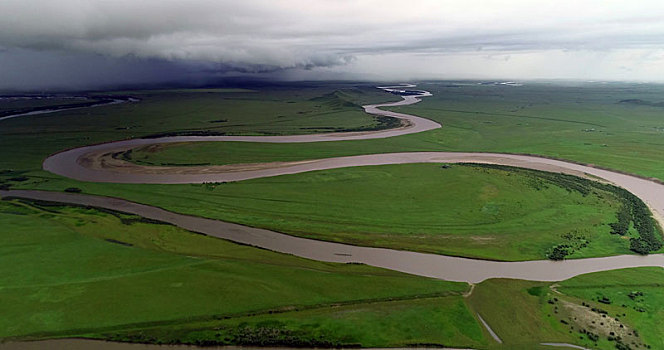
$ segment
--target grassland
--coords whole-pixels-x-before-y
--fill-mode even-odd
[[[467,302],[470,308],[481,315],[503,341],[502,345],[491,343],[488,347],[499,349],[533,349],[540,343],[570,343],[593,349],[664,349],[662,339],[664,312],[661,306],[664,295],[664,268],[635,268],[582,275],[559,283],[528,282],[524,281],[501,279],[488,280],[476,286]],[[554,347],[540,346],[546,350]]]
[[[541,342],[564,342],[600,349],[614,349],[617,342],[610,332],[625,332],[620,340],[636,349],[632,342],[661,349],[664,288],[664,270],[657,268],[626,269],[585,275],[558,283],[531,282],[500,279],[485,281],[475,286],[468,298],[462,294],[468,291],[467,284],[432,280],[359,265],[320,263],[214,239],[122,213],[36,202],[14,200],[0,202],[2,261],[0,279],[0,305],[3,310],[0,339],[33,339],[76,336],[127,341],[162,343],[316,346],[361,346],[365,347],[436,346],[473,347],[479,349],[547,349]],[[495,343],[478,322],[475,314],[481,315],[504,343]]]
[[[83,105],[88,101],[81,99],[51,98],[42,98],[36,99],[29,96],[24,96],[20,97],[0,97],[0,116],[10,114],[26,112],[32,109],[68,105],[74,106],[78,104]]]
[[[598,189],[591,189],[589,194],[566,188],[546,178],[538,171],[466,165],[410,164],[336,169],[223,184],[183,185],[131,185],[86,183],[77,185],[86,193],[115,196],[162,207],[168,210],[266,228],[304,237],[369,246],[377,246],[497,260],[523,260],[544,259],[556,245],[567,244],[576,247],[569,258],[630,254],[628,238],[636,233],[632,228],[626,236],[611,234],[610,224],[616,221],[616,213],[621,209],[621,201],[611,193]],[[14,186],[59,190],[69,187],[70,183],[53,180],[43,183],[18,183]]]
[[[641,269],[628,269],[583,275],[563,282],[557,287],[557,291],[578,300],[585,300],[590,309],[595,308],[597,313],[605,310],[609,318],[618,318],[620,322],[629,325],[627,329],[628,336],[623,335],[625,343],[635,348],[633,341],[643,349],[643,342],[655,349],[664,349],[664,338],[660,335],[664,334],[664,268],[643,268]],[[606,333],[607,329],[603,329],[596,321],[596,333]],[[610,331],[619,332],[625,329],[618,327],[617,331],[614,326]],[[604,322],[608,326],[610,322]]]
[[[112,334],[156,327],[174,327],[188,330],[187,325],[224,321],[228,324],[257,320],[270,314],[289,315],[296,312],[301,323],[292,326],[307,331],[318,324],[330,337],[310,339],[306,331],[290,341],[303,341],[393,345],[419,341],[469,346],[482,344],[484,340],[472,316],[464,307],[461,294],[469,288],[466,284],[433,280],[360,265],[320,263],[232,243],[184,231],[169,225],[147,222],[135,216],[86,208],[51,205],[15,200],[0,202],[0,218],[3,223],[0,233],[0,305],[3,315],[0,325],[0,338],[32,338]],[[416,310],[430,312],[442,321],[428,332],[411,339],[406,332],[375,335],[361,330],[383,314],[390,315],[385,322],[371,327],[397,328],[402,321],[412,319]],[[324,322],[326,313],[342,315],[346,311],[350,316]],[[411,315],[401,319],[399,308],[410,310]],[[363,317],[353,318],[352,314],[367,310]]]
[[[358,105],[396,98],[375,89],[333,85],[306,88],[272,88],[265,91],[227,90],[159,91],[136,92],[142,101],[138,103],[59,113],[44,117],[9,120],[2,131],[0,169],[11,170],[0,174],[4,187],[61,190],[70,187],[79,187],[90,193],[124,196],[130,199],[196,215],[212,217],[316,238],[476,257],[512,260],[542,258],[573,226],[563,227],[551,209],[514,220],[490,209],[480,212],[482,205],[475,199],[470,199],[466,214],[457,217],[470,222],[465,226],[451,217],[457,203],[442,193],[449,190],[437,179],[437,170],[419,174],[409,170],[396,171],[396,178],[372,176],[382,170],[341,170],[329,173],[341,178],[326,182],[311,174],[212,188],[191,186],[140,186],[105,184],[86,184],[52,175],[39,169],[42,158],[60,149],[112,139],[195,132],[237,134],[319,132],[347,129],[376,128],[381,123],[362,113]],[[656,176],[662,165],[658,158],[658,105],[620,103],[640,99],[655,101],[661,88],[651,85],[644,87],[634,85],[569,87],[535,84],[527,88],[468,85],[443,85],[430,83],[421,86],[436,93],[417,104],[399,109],[441,121],[443,128],[423,133],[380,140],[296,144],[209,143],[174,145],[131,153],[134,161],[146,164],[219,164],[306,159],[368,153],[432,150],[493,151],[536,153],[596,163],[647,176]],[[588,209],[599,202],[586,197],[577,205],[557,208],[563,213],[575,213],[578,221],[586,217],[579,233],[594,242],[571,257],[601,256],[628,252],[621,237],[602,234],[612,219],[606,208]],[[541,146],[562,148],[573,140],[579,149],[593,149],[589,138],[602,136],[619,142],[617,152],[606,152],[609,146],[597,148],[591,159],[580,158],[564,153],[543,152]],[[601,161],[619,155],[627,149],[620,142],[634,144],[646,158],[633,157],[617,166]],[[505,239],[507,230],[517,231],[506,253],[488,243]],[[520,212],[517,207],[531,199],[502,197],[507,204],[502,212]],[[433,200],[421,200],[411,195],[430,196],[427,186],[439,189]],[[538,233],[532,244],[524,244],[527,230]],[[377,195],[389,197],[393,204],[374,204]],[[359,171],[366,173],[367,179],[342,180],[346,176],[355,177]],[[479,179],[460,188],[477,188]],[[642,169],[649,168],[655,172],[636,171],[637,162]],[[520,193],[521,188],[512,186],[511,193]],[[547,198],[548,202],[561,204],[558,199]],[[27,181],[6,181],[18,177]],[[543,198],[545,191],[531,198]],[[593,209],[604,214],[592,216]],[[358,203],[348,207],[339,203]]]
[[[3,312],[0,338],[82,336],[132,340],[269,344],[395,346],[426,344],[500,349],[472,317],[478,311],[506,343],[502,348],[549,348],[537,344],[542,341],[565,342],[605,349],[615,348],[617,342],[608,340],[610,330],[596,328],[603,311],[629,328],[639,330],[622,338],[662,349],[662,269],[636,269],[581,276],[554,287],[547,283],[494,280],[479,284],[468,300],[459,295],[467,285],[434,281],[361,266],[317,263],[213,239],[122,215],[68,207],[37,207],[24,203],[2,202],[0,217],[0,300]],[[52,152],[88,144],[157,134],[203,132],[222,134],[291,134],[379,128],[381,123],[360,110],[358,105],[391,101],[397,98],[368,87],[341,83],[237,90],[117,92],[137,95],[141,102],[12,119],[0,122],[0,179],[7,187],[58,190],[77,186],[85,192],[118,196],[182,212],[269,227],[296,234],[311,233],[310,227],[353,243],[435,250],[422,244],[423,237],[472,237],[475,232],[509,247],[505,252],[466,238],[438,250],[450,254],[511,259],[540,258],[568,232],[578,230],[592,241],[570,257],[609,255],[628,252],[627,241],[609,233],[607,224],[615,220],[616,202],[604,195],[584,196],[552,186],[537,191],[522,173],[508,177],[475,173],[461,166],[442,170],[434,165],[345,169],[229,184],[159,186],[80,183],[41,171],[41,161]],[[421,103],[397,109],[441,121],[443,129],[389,139],[292,145],[233,143],[182,144],[149,152],[134,152],[134,161],[149,164],[219,164],[308,159],[370,153],[417,151],[479,151],[533,153],[585,162],[664,180],[662,86],[633,84],[570,86],[531,83],[522,88],[434,83],[419,85],[435,94]],[[454,177],[457,185],[472,188],[463,203],[443,176]],[[476,213],[471,218],[453,215],[458,207]],[[538,208],[518,217],[509,215],[526,209]],[[414,235],[405,226],[426,228]],[[555,210],[544,205],[545,200],[556,204]],[[462,219],[470,220],[472,227],[464,227]]]
[[[17,118],[0,121],[0,169],[27,170],[40,174],[41,163],[45,157],[60,150],[96,143],[158,134],[204,132],[220,134],[241,134],[264,135],[328,132],[337,128],[362,130],[374,128],[380,125],[377,120],[363,112],[359,104],[395,100],[395,96],[383,93],[374,88],[346,86],[342,91],[333,86],[313,86],[281,88],[274,87],[255,92],[241,90],[143,91],[135,92],[123,91],[118,93],[124,96],[135,94],[141,102],[114,105]]]
[[[323,143],[293,146],[276,144],[240,145],[230,143],[200,144],[185,144],[178,147],[167,147],[161,152],[140,152],[134,156],[136,161],[148,164],[181,164],[191,162],[218,164],[309,159],[346,155],[411,151],[483,151],[537,154],[588,163],[664,180],[664,166],[659,160],[664,159],[664,122],[661,118],[664,108],[654,102],[660,102],[664,87],[658,85],[612,84],[605,85],[593,84],[571,86],[531,83],[521,87],[442,83],[422,83],[418,87],[431,91],[435,96],[425,98],[421,103],[391,109],[425,117],[440,122],[444,128],[424,133],[383,140]]]
[[[387,344],[386,339],[396,336],[406,340],[392,346],[400,346],[453,344],[440,340],[453,335],[463,339],[486,339],[474,348],[481,349],[555,349],[541,343],[565,343],[595,349],[664,349],[660,335],[664,318],[660,301],[664,294],[664,271],[660,268],[635,268],[583,275],[560,283],[538,282],[503,279],[487,280],[475,286],[468,297],[456,299],[450,297],[423,299],[417,301],[380,303],[362,306],[343,306],[332,309],[319,309],[190,323],[183,327],[163,326],[104,334],[115,340],[182,342],[205,344],[205,340],[216,339],[247,345],[275,345],[281,339],[328,339],[337,344],[342,339],[362,339],[358,345],[378,347]],[[486,329],[471,318],[473,314],[479,314],[503,342],[493,340]],[[454,313],[454,318],[450,319],[449,311]],[[367,328],[353,328],[359,324]],[[608,298],[614,304],[605,304]],[[466,325],[460,329],[454,325]],[[648,307],[646,312],[637,311]]]

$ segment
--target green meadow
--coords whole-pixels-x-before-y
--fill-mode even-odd
[[[625,236],[611,234],[610,224],[616,222],[617,213],[622,206],[620,197],[601,189],[593,189],[587,194],[568,188],[541,172],[507,167],[498,168],[473,165],[407,164],[335,169],[230,183],[179,185],[131,185],[86,183],[77,185],[86,193],[121,197],[178,212],[265,228],[309,238],[369,246],[375,246],[495,260],[544,260],[555,246],[565,244],[575,247],[569,258],[630,254],[628,237],[635,235],[633,229]],[[24,186],[50,190],[65,189],[70,182],[48,181]],[[574,184],[581,179],[569,177]]]
[[[339,307],[374,310],[378,313],[394,304],[406,309],[410,303],[425,309],[443,307],[460,308],[461,294],[469,289],[466,284],[422,278],[361,265],[321,263],[241,245],[185,231],[169,225],[153,223],[131,215],[85,208],[13,200],[0,202],[0,216],[3,226],[0,236],[0,305],[3,315],[0,325],[0,338],[34,339],[88,335],[159,326],[169,326],[225,319],[241,319],[251,316],[302,310],[316,314],[335,311]],[[470,345],[482,343],[481,333],[464,329],[464,324],[455,324],[453,315],[439,314],[447,327],[456,327],[457,331],[447,331],[437,336],[436,342]],[[371,339],[365,341],[391,343],[406,342],[404,335],[395,334],[392,338]],[[471,325],[477,328],[467,310],[461,307]]]
[[[217,164],[296,160],[362,154],[413,151],[444,151],[528,153],[582,162],[664,180],[664,165],[658,161],[664,158],[664,107],[656,104],[663,100],[664,87],[659,85],[623,84],[562,86],[554,84],[532,83],[519,87],[465,84],[423,83],[418,86],[435,94],[417,104],[389,109],[429,118],[442,124],[443,128],[423,133],[382,140],[335,142],[299,145],[264,144],[244,145],[233,143],[199,143],[165,147],[159,152],[138,152],[133,154],[135,162],[147,164],[186,164],[191,162]]]
[[[433,346],[468,347],[480,349],[548,349],[541,342],[563,342],[600,349],[614,349],[617,342],[610,332],[626,331],[621,339],[640,348],[661,349],[664,272],[661,268],[627,269],[583,275],[558,283],[531,282],[500,279],[484,281],[470,289],[467,284],[434,280],[355,264],[320,263],[223,241],[123,213],[49,203],[14,200],[0,201],[0,216],[5,228],[0,235],[3,262],[0,283],[0,305],[3,311],[1,339],[35,339],[77,337],[153,343],[222,344],[273,346],[350,346],[373,347]],[[478,313],[504,342],[496,343],[477,319]]]
[[[43,159],[53,153],[66,149],[102,142],[155,135],[184,134],[215,134],[256,135],[296,134],[334,131],[338,128],[352,130],[367,130],[380,127],[380,122],[363,112],[359,105],[395,100],[395,95],[387,94],[365,84],[358,87],[344,85],[345,89],[341,93],[336,86],[273,87],[259,91],[235,89],[197,90],[174,90],[124,91],[117,93],[123,96],[131,95],[141,100],[136,102],[21,117],[0,121],[0,169],[27,170],[39,175]],[[40,107],[40,100],[31,100],[26,106]]]
[[[321,263],[218,240],[124,214],[93,209],[10,200],[0,203],[0,339],[39,339],[59,337],[84,337],[157,343],[375,347],[444,346],[483,349],[555,349],[541,342],[564,342],[597,349],[662,348],[662,268],[632,269],[589,274],[558,283],[491,280],[476,285],[468,298],[468,284],[432,280],[364,266]],[[138,97],[139,102],[0,120],[0,187],[61,191],[74,186],[86,193],[120,197],[183,213],[226,220],[317,239],[499,260],[544,259],[557,245],[573,246],[567,259],[630,253],[628,238],[638,235],[632,225],[625,236],[609,233],[622,203],[615,193],[594,187],[588,194],[561,185],[554,175],[525,170],[461,165],[419,164],[338,169],[223,184],[187,185],[128,185],[77,182],[41,170],[42,159],[60,150],[107,141],[163,135],[276,135],[379,129],[390,125],[363,112],[360,105],[399,100],[366,84],[315,83],[310,84],[227,89],[122,91],[116,94]],[[483,151],[538,154],[586,163],[664,180],[664,125],[664,86],[640,84],[577,84],[529,83],[522,87],[478,85],[474,83],[427,82],[417,86],[435,93],[418,104],[393,109],[440,121],[442,129],[390,139],[306,144],[185,143],[132,151],[132,162],[151,165],[225,164],[298,160],[375,153],[421,151]],[[498,345],[478,321],[479,313],[505,342]],[[64,104],[64,101],[21,102],[20,108]],[[17,107],[0,103],[0,111]]]
[[[487,280],[477,285],[468,300],[471,310],[481,315],[503,342],[502,346],[491,342],[489,347],[499,349],[530,349],[541,343],[569,343],[592,349],[664,349],[662,339],[664,312],[661,301],[664,296],[664,269],[655,267],[616,270],[582,275],[557,283],[532,282],[503,279]],[[545,350],[554,347],[540,346]]]

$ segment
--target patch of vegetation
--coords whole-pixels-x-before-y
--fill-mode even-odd
[[[617,216],[618,222],[612,224],[612,232],[621,235],[625,235],[630,223],[631,222],[640,236],[630,238],[630,249],[635,252],[644,255],[661,249],[663,245],[661,229],[654,220],[647,205],[640,199],[628,191],[621,188],[615,187],[614,192],[622,196],[623,208],[619,211]]]
[[[663,324],[664,310],[661,304],[664,298],[664,270],[660,268],[645,268],[626,269],[595,273],[580,276],[561,282],[557,290],[567,297],[568,301],[580,304],[595,316],[587,319],[585,328],[594,327],[592,331],[617,349],[641,349],[648,348],[657,349],[664,348],[664,342],[660,336],[664,331]],[[577,321],[581,320],[577,315]]]
[[[494,347],[507,349],[520,348],[537,348],[544,338],[549,343],[565,343],[595,349],[664,349],[664,343],[661,337],[664,318],[660,301],[664,296],[664,271],[660,268],[635,268],[587,274],[554,284],[503,279],[488,280],[476,285],[468,301],[472,310],[479,313],[503,341],[503,345]],[[634,299],[641,290],[648,290],[643,301],[633,301],[628,295],[633,292]],[[635,311],[635,305],[651,305],[645,312]]]
[[[335,169],[223,184],[159,185],[85,184],[81,186],[85,193],[116,196],[182,213],[224,220],[316,239],[340,241],[358,245],[376,246],[499,260],[525,260],[542,259],[553,246],[567,242],[563,236],[575,230],[590,243],[568,257],[575,258],[629,253],[628,242],[617,235],[611,235],[608,224],[614,220],[616,210],[622,205],[609,193],[596,188],[597,195],[584,195],[577,191],[571,191],[541,179],[540,173],[524,169],[508,168],[503,169],[472,166],[456,165],[444,170],[438,164],[408,164]],[[52,182],[42,187],[46,189],[58,183]]]
[[[332,131],[337,132],[357,132],[376,131],[381,130],[392,129],[400,127],[403,125],[401,119],[385,116],[372,116],[374,121],[374,125],[358,127],[356,128],[336,128]]]
[[[102,338],[123,341],[146,342],[158,342],[170,344],[225,345],[238,344],[267,346],[268,344],[294,347],[315,345],[325,347],[405,347],[426,346],[430,348],[456,346],[483,348],[488,344],[480,326],[469,311],[461,296],[448,296],[399,301],[386,301],[353,305],[342,305],[306,310],[241,317],[149,328],[138,331],[129,331],[101,334]]]
[[[591,242],[586,235],[580,233],[576,230],[560,235],[564,243],[560,243],[552,248],[547,255],[547,258],[554,260],[562,260],[571,255],[575,252],[588,246]]]
[[[195,162],[217,164],[282,161],[389,152],[420,151],[504,152],[542,155],[592,164],[664,180],[664,170],[657,161],[664,158],[664,146],[659,142],[664,128],[659,110],[651,107],[628,104],[617,104],[616,101],[638,98],[645,101],[661,99],[664,88],[657,85],[616,84],[611,86],[590,84],[581,86],[529,83],[527,87],[504,88],[495,86],[442,84],[433,82],[422,84],[418,87],[432,92],[433,96],[424,98],[419,104],[388,108],[400,112],[414,114],[440,122],[445,127],[421,134],[381,140],[318,143],[304,145],[260,144],[233,145],[228,143],[180,145],[181,153],[171,148],[162,160],[160,154],[153,154],[151,162],[183,163],[192,161],[191,157],[195,154]],[[340,122],[325,122],[317,126],[340,127]],[[301,125],[298,127],[316,127],[313,125]]]
[[[104,208],[99,208],[83,205],[64,203],[55,202],[40,200],[19,198],[15,199],[11,197],[4,197],[5,200],[14,200],[49,213],[60,213],[61,210],[65,208],[78,208],[102,213],[109,214],[119,219],[122,224],[129,225],[136,223],[141,223],[159,225],[172,225],[169,223],[144,217]]]
[[[627,99],[619,101],[620,104],[627,104],[638,105],[647,106],[660,107],[664,107],[664,102],[660,102],[656,103],[654,102],[646,101],[639,99]]]
[[[569,191],[575,191],[584,196],[601,191],[613,194],[622,204],[616,215],[618,221],[610,224],[613,234],[626,235],[631,223],[639,235],[630,239],[630,250],[643,255],[660,250],[663,246],[661,229],[654,220],[648,207],[642,200],[630,192],[620,187],[570,175],[558,173],[535,171],[539,178],[533,180],[535,188],[539,189],[543,186],[553,184]],[[548,255],[551,260],[561,260],[575,251],[587,246],[589,242],[585,236],[575,230],[561,236],[566,242],[553,247]],[[465,164],[471,166],[504,170],[513,168],[499,165],[487,164]]]
[[[358,320],[352,317],[340,317],[323,332],[327,339],[308,337],[312,316],[342,310],[353,316],[359,310],[374,310],[380,314],[385,310],[393,310],[391,325],[397,327],[409,319],[402,318],[405,311],[412,316],[421,314],[422,309],[436,313],[446,324],[432,328],[432,336],[421,340],[473,347],[484,342],[480,332],[465,336],[469,331],[459,328],[454,334],[446,330],[465,309],[460,296],[468,288],[467,284],[440,281],[359,265],[322,263],[271,252],[191,233],[169,225],[157,225],[136,219],[129,225],[122,225],[126,214],[89,208],[34,201],[5,200],[0,203],[0,259],[6,263],[0,264],[0,305],[4,316],[0,321],[0,339],[70,337],[109,334],[123,334],[125,338],[160,343],[174,338],[166,334],[155,338],[132,336],[155,328],[194,331],[190,336],[196,339],[208,339],[195,332],[215,334],[215,329],[221,327],[234,343],[257,341],[263,336],[274,341],[324,344],[352,331],[366,338],[358,338],[358,344],[370,341],[383,346],[407,342],[408,331],[392,334],[390,338],[374,337],[367,327],[376,319]],[[271,327],[279,330],[276,337],[254,317],[266,319],[284,314],[281,321],[289,327]],[[471,317],[471,323],[458,326],[478,330]],[[282,320],[290,317],[299,323]]]

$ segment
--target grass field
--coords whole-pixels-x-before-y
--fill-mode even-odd
[[[85,208],[13,200],[0,202],[2,260],[0,279],[0,305],[3,310],[0,339],[32,339],[73,336],[130,341],[166,343],[314,346],[361,346],[365,347],[438,346],[473,347],[479,349],[547,349],[540,342],[565,342],[600,349],[614,349],[617,341],[609,339],[609,331],[624,332],[621,340],[660,349],[664,314],[662,307],[664,272],[661,268],[627,269],[584,275],[559,283],[548,283],[498,279],[485,281],[475,286],[468,299],[461,294],[468,290],[467,284],[432,280],[359,265],[320,263],[235,244],[184,231],[169,225],[153,223],[131,215]],[[502,345],[494,342],[476,319],[475,314],[481,315],[502,340]]]
[[[18,202],[0,202],[0,302],[3,311],[0,338],[82,336],[132,340],[205,343],[386,346],[439,345],[479,348],[546,348],[540,341],[567,342],[602,349],[616,349],[615,333],[631,347],[662,349],[662,269],[635,269],[593,274],[554,284],[492,279],[476,286],[470,299],[460,296],[468,285],[429,280],[363,266],[318,263],[196,235],[165,225],[143,222],[135,217],[69,207],[40,207]],[[361,111],[359,105],[399,100],[366,84],[318,84],[248,89],[117,92],[141,98],[140,102],[17,118],[0,122],[0,182],[7,187],[58,190],[79,186],[84,192],[117,196],[177,211],[271,228],[295,234],[354,243],[511,260],[543,258],[551,247],[570,239],[591,242],[570,258],[628,253],[628,242],[608,232],[607,224],[614,221],[618,204],[607,195],[583,196],[552,185],[538,190],[523,172],[507,175],[459,166],[443,169],[434,164],[341,169],[219,185],[128,185],[81,183],[41,171],[41,161],[52,152],[93,143],[159,134],[199,133],[272,135],[372,129],[382,124]],[[611,84],[568,85],[527,83],[523,88],[430,82],[418,86],[436,94],[415,105],[395,109],[440,121],[444,128],[423,133],[379,140],[297,144],[204,143],[172,145],[155,152],[135,151],[134,161],[149,164],[219,164],[295,160],[373,153],[419,151],[479,151],[532,153],[585,162],[664,180],[664,108],[658,105],[664,92],[661,85]],[[496,345],[473,317],[477,311],[505,341],[503,346]],[[0,110],[15,108],[0,102]],[[564,236],[574,230],[581,235]]]
[[[452,346],[468,346],[483,347],[486,343],[481,327],[468,309],[462,296],[447,296],[403,301],[391,301],[320,308],[311,310],[259,315],[212,321],[191,323],[184,325],[160,327],[121,332],[101,334],[102,337],[122,341],[137,341],[144,342],[155,338],[165,343],[187,343],[204,345],[212,341],[229,344],[268,346],[285,345],[296,347],[308,346],[331,347],[343,345],[353,347],[367,347]]]
[[[445,168],[438,164],[410,164],[336,169],[223,184],[193,185],[131,185],[86,183],[78,186],[86,193],[117,196],[178,212],[225,220],[311,238],[357,244],[499,260],[522,260],[545,259],[553,247],[560,244],[568,244],[579,247],[569,258],[630,254],[628,236],[611,235],[609,224],[616,221],[616,214],[622,205],[614,196],[600,189],[589,195],[567,189],[542,177],[542,173],[514,168],[497,169],[479,166],[455,165]],[[28,183],[24,186],[55,190],[63,189],[72,184],[51,181],[41,184]]]
[[[482,340],[474,347],[478,349],[555,349],[541,343],[565,343],[595,349],[662,349],[661,335],[664,317],[660,305],[663,294],[664,272],[661,268],[635,268],[583,275],[560,283],[536,282],[502,279],[487,280],[475,286],[469,297],[438,297],[413,301],[382,302],[360,306],[342,306],[334,308],[298,311],[191,323],[186,325],[154,327],[104,334],[114,340],[180,342],[205,344],[204,339],[216,339],[247,345],[274,345],[285,339],[305,340],[301,345],[312,345],[306,341],[317,339],[327,339],[334,343],[342,343],[376,347],[383,346],[413,346],[454,345],[443,340],[447,338]],[[479,314],[503,342],[495,342],[483,326],[479,326],[472,314]],[[615,306],[597,301],[608,297]],[[635,311],[647,307],[647,312]],[[618,348],[618,343],[629,347]]]
[[[593,164],[664,180],[664,165],[659,160],[664,159],[664,107],[648,104],[661,101],[664,86],[656,85],[622,84],[571,86],[563,86],[552,84],[528,83],[521,87],[474,85],[458,85],[443,83],[422,83],[418,87],[431,91],[435,96],[424,98],[421,103],[391,109],[432,119],[441,123],[443,128],[424,133],[377,141],[338,142],[300,145],[280,145],[276,144],[242,145],[229,143],[185,144],[178,147],[167,147],[161,152],[138,152],[135,156],[136,161],[151,164],[203,163],[218,164],[309,159],[346,155],[411,151],[483,151],[538,154]]]
[[[95,143],[160,134],[202,132],[239,135],[243,134],[262,135],[310,133],[332,131],[336,128],[361,130],[375,128],[381,124],[363,111],[358,105],[396,100],[394,96],[365,85],[358,87],[346,84],[340,87],[335,86],[272,87],[257,91],[231,89],[211,90],[161,91],[118,92],[124,96],[133,94],[142,101],[137,102],[16,118],[0,121],[0,169],[29,170],[37,174],[41,173],[41,163],[48,155],[64,149]]]
[[[223,319],[230,323],[248,316],[302,310],[312,315],[302,317],[308,327],[322,321],[325,313],[352,312],[367,309],[379,315],[392,313],[392,321],[384,323],[384,327],[397,327],[401,320],[396,308],[428,310],[443,322],[433,328],[436,337],[421,336],[418,340],[460,345],[482,344],[483,340],[473,319],[463,305],[461,294],[469,288],[466,284],[433,280],[360,265],[320,263],[232,243],[184,231],[169,225],[150,223],[131,215],[74,207],[44,205],[14,200],[0,202],[0,218],[3,223],[0,233],[0,305],[3,315],[0,325],[0,338],[31,338],[90,335],[161,326],[177,326]],[[405,334],[386,334],[380,337],[360,332],[338,341],[368,344],[401,344],[409,341]],[[343,322],[345,327],[374,322],[369,312],[362,318]],[[331,322],[320,326],[334,333],[336,325]],[[458,317],[465,318],[465,323],[456,323]]]
[[[494,343],[489,347],[512,349],[533,349],[537,343],[547,342],[570,343],[594,349],[664,349],[661,335],[664,330],[664,310],[662,306],[664,295],[664,268],[635,268],[582,275],[559,283],[528,282],[515,280],[498,279],[485,281],[476,286],[468,302],[471,309],[483,317],[504,343],[502,347]],[[618,343],[629,346],[621,348]]]
[[[609,316],[617,317],[629,326],[630,333],[639,335],[636,343],[645,343],[655,349],[664,349],[664,338],[660,335],[664,334],[664,268],[643,268],[641,269],[629,269],[590,274],[581,276],[562,282],[557,290],[566,295],[586,301],[594,307],[607,311]]]

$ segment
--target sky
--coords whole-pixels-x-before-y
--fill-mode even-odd
[[[664,1],[559,0],[555,1],[427,0],[396,1],[352,0],[65,0],[0,0],[0,89],[90,89],[132,84],[206,84],[226,79],[406,81],[436,79],[528,80],[533,79],[664,81]]]

